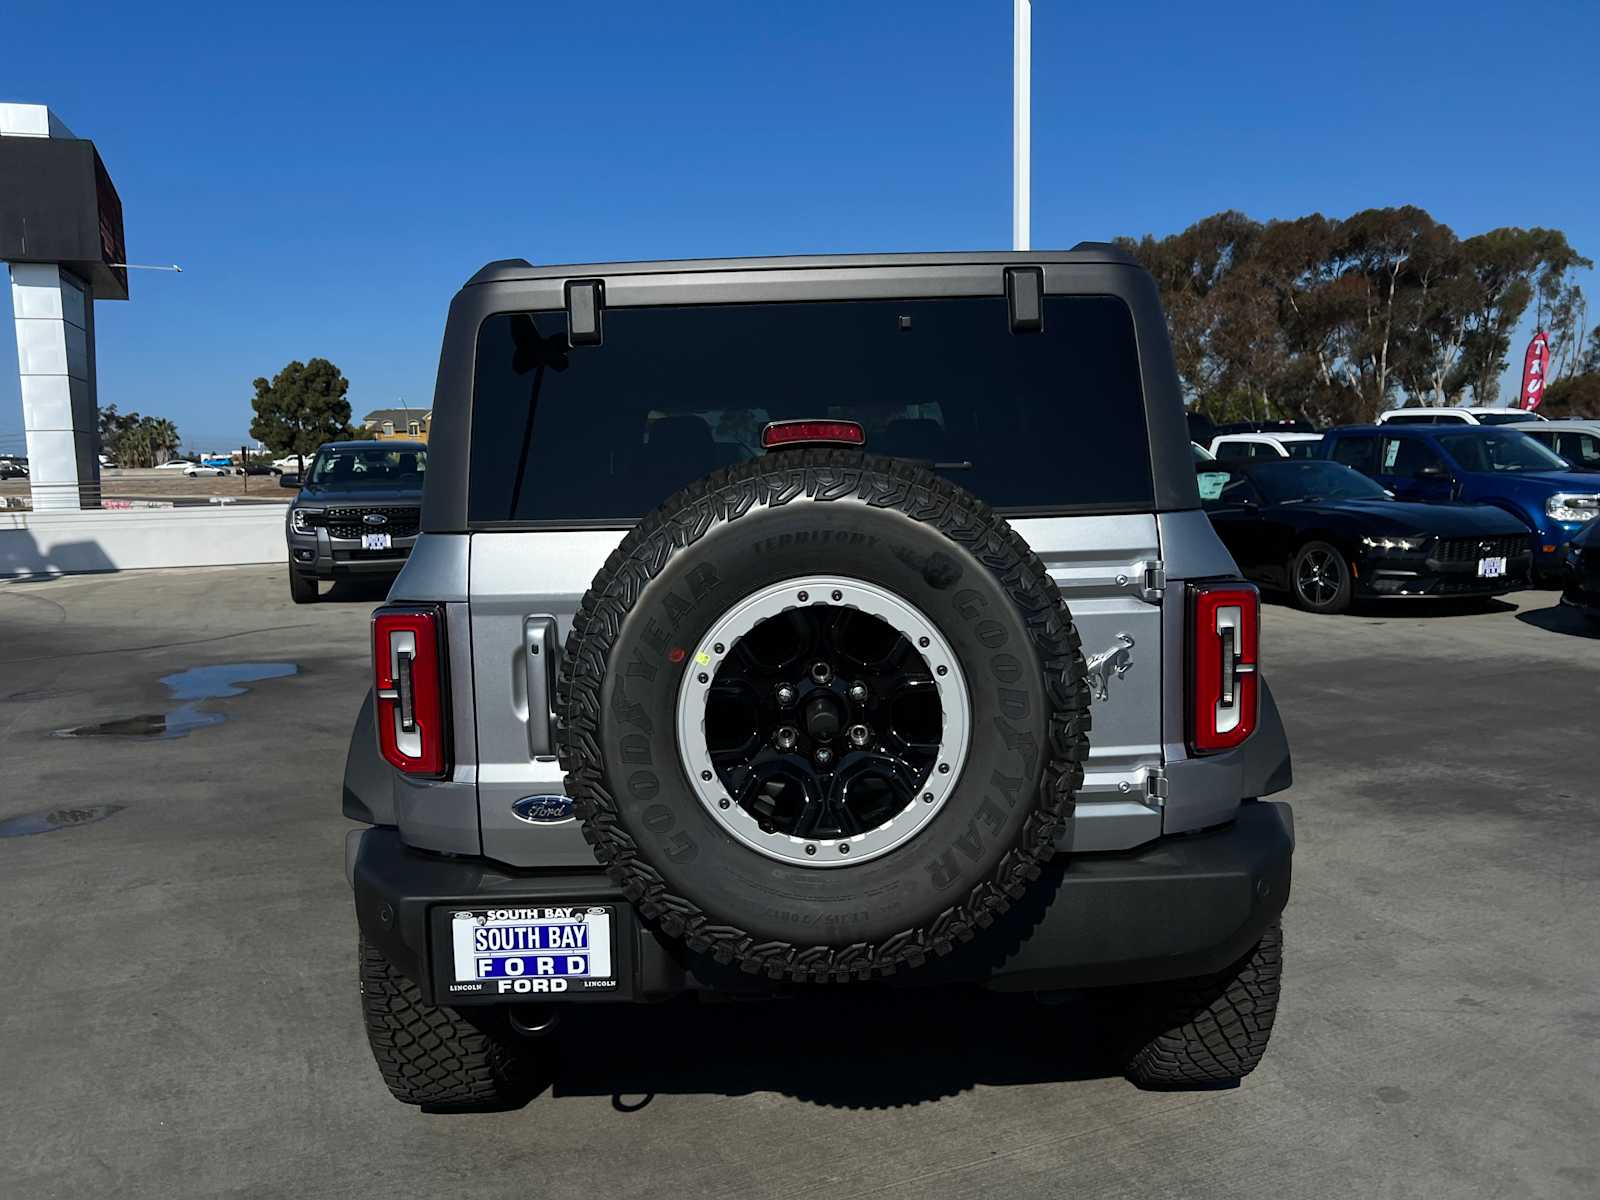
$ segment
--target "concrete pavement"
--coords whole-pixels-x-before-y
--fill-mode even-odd
[[[1266,667],[1295,747],[1298,852],[1286,930],[1286,992],[1265,1064],[1236,1091],[1142,1094],[1104,1068],[1087,1012],[1010,1000],[899,996],[892,1007],[722,1006],[570,1021],[552,1088],[518,1112],[457,1116],[419,1114],[390,1100],[364,1046],[355,991],[355,929],[342,872],[338,780],[351,721],[367,683],[367,616],[381,588],[294,607],[280,567],[136,573],[0,585],[0,820],[70,810],[66,827],[0,842],[0,1196],[174,1196],[768,1197],[1585,1196],[1600,1194],[1600,746],[1600,642],[1542,591],[1482,614],[1406,606],[1348,618],[1314,618],[1272,605],[1264,618]],[[294,664],[195,710],[224,720],[163,737],[178,700],[162,678],[197,667]],[[51,731],[157,716],[133,733],[63,738]]]

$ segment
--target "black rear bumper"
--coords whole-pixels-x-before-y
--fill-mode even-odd
[[[1282,910],[1289,896],[1293,845],[1293,816],[1287,803],[1255,801],[1243,804],[1235,821],[1220,829],[1162,839],[1141,850],[1122,854],[1064,856],[1055,860],[1032,892],[981,937],[941,960],[887,981],[890,987],[971,983],[1004,990],[1044,990],[1126,984],[1195,976],[1221,969],[1241,957]],[[365,937],[418,985],[428,1003],[440,1002],[443,928],[433,911],[485,903],[501,906],[583,903],[619,905],[618,941],[625,975],[617,991],[573,996],[572,1000],[654,1000],[693,990],[760,994],[788,988],[709,962],[635,921],[617,887],[600,869],[519,873],[482,859],[447,858],[409,849],[391,827],[357,831],[347,852],[358,920]]]

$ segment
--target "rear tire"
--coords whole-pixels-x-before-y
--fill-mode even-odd
[[[391,1094],[402,1103],[439,1108],[503,1108],[523,1102],[531,1093],[530,1047],[509,1028],[501,1009],[478,1009],[471,1015],[458,1010],[424,1004],[417,986],[363,937],[359,943],[360,988],[367,1036],[375,1060]]]
[[[1280,997],[1282,962],[1282,926],[1275,920],[1258,943],[1242,960],[1214,975],[1150,987],[1139,1010],[1141,1035],[1147,1039],[1128,1062],[1127,1076],[1140,1087],[1198,1086],[1235,1084],[1259,1064],[1267,1048]]]
[[[295,604],[307,604],[316,602],[320,596],[318,580],[303,575],[291,565],[288,572],[290,596]]]
[[[1311,541],[1302,546],[1292,558],[1289,569],[1289,592],[1294,605],[1305,611],[1327,614],[1343,613],[1350,609],[1353,596],[1353,580],[1348,562],[1336,547],[1321,541]]]

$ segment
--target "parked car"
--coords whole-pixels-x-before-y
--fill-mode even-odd
[[[1562,602],[1583,612],[1590,622],[1600,630],[1600,521],[1595,521],[1572,541],[1569,547],[1568,570]]]
[[[349,576],[392,576],[399,572],[416,541],[428,454],[425,444],[405,441],[336,441],[319,447],[304,478],[294,474],[282,474],[279,485],[299,489],[286,517],[289,589],[294,603],[309,603],[319,598],[319,580],[335,580]]]
[[[1426,407],[1416,406],[1388,410],[1376,417],[1379,424],[1413,425],[1450,425],[1455,424],[1486,425],[1519,424],[1546,420],[1536,412],[1513,408],[1478,406],[1456,407]]]
[[[1495,505],[1522,519],[1536,534],[1533,569],[1536,583],[1560,578],[1568,541],[1600,512],[1600,477],[1575,471],[1554,453],[1516,429],[1457,426],[1382,426],[1333,429],[1324,437],[1325,457],[1360,471],[1405,500],[1432,502],[1462,501]]]
[[[213,465],[197,464],[189,464],[183,472],[188,478],[205,477],[216,477],[232,475],[235,470],[231,467],[225,467]]]
[[[309,455],[289,455],[273,460],[271,465],[281,473],[299,473],[305,470],[306,465],[311,461],[313,456]]]
[[[1528,586],[1532,554],[1531,534],[1523,522],[1501,509],[1483,505],[1407,503],[1351,468],[1329,461],[1269,459],[1197,465],[1201,497],[1208,517],[1247,579],[1286,592],[1294,605],[1311,612],[1339,613],[1362,597],[1490,597]]]
[[[15,460],[7,459],[0,459],[0,480],[14,478],[29,478],[29,470],[26,464]]]
[[[1320,457],[1321,433],[1281,432],[1272,434],[1264,433],[1237,433],[1218,436],[1212,443],[1210,449],[1214,459],[1227,462],[1249,459],[1314,459]]]
[[[1574,469],[1588,471],[1600,471],[1600,419],[1562,419],[1545,421],[1520,427],[1519,431],[1539,442],[1560,456]]]
[[[1313,434],[1318,431],[1308,422],[1296,419],[1273,419],[1230,422],[1215,426],[1212,439],[1220,435],[1247,433],[1296,433]]]
[[[239,473],[249,476],[280,476],[285,473],[283,469],[273,464],[251,462],[237,469]]]
[[[1088,243],[1070,252],[852,256],[538,268],[516,259],[487,266],[454,298],[444,335],[422,535],[374,622],[374,684],[352,737],[342,794],[346,813],[367,826],[348,841],[369,1045],[395,1098],[430,1106],[506,1103],[569,1004],[652,1002],[685,995],[875,994],[883,976],[926,987],[1127,988],[1116,1003],[1133,1017],[1127,1072],[1143,1085],[1237,1081],[1261,1060],[1279,993],[1281,929],[1293,847],[1287,808],[1258,799],[1289,785],[1288,749],[1257,662],[1258,591],[1240,579],[1202,510],[1155,282],[1121,249]]]
[[[181,459],[173,459],[160,464],[154,469],[163,470],[179,470],[186,471],[187,469],[199,465],[191,460]]]

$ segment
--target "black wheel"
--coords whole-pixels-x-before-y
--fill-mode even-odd
[[[1139,1012],[1143,1041],[1126,1067],[1129,1078],[1141,1086],[1211,1085],[1237,1082],[1257,1067],[1267,1048],[1280,997],[1282,962],[1282,927],[1275,921],[1252,951],[1232,967],[1212,976],[1153,986],[1145,990]]]
[[[1296,606],[1307,611],[1322,613],[1341,613],[1348,610],[1352,602],[1353,582],[1349,566],[1343,554],[1335,547],[1325,542],[1313,541],[1302,546],[1291,561],[1289,572],[1290,594]]]
[[[304,575],[295,569],[291,563],[288,570],[289,588],[292,601],[297,604],[306,604],[316,602],[319,597],[319,585],[316,579]]]
[[[843,451],[789,451],[730,468],[684,490],[635,527],[597,576],[573,624],[559,689],[560,757],[585,833],[597,856],[647,921],[693,950],[772,978],[834,982],[887,975],[967,942],[1020,897],[1052,853],[1082,778],[1089,723],[1084,664],[1068,611],[1047,571],[1004,520],[971,495],[913,464]]]
[[[505,1107],[525,1100],[534,1088],[530,1046],[510,1029],[502,1009],[488,1008],[468,1012],[423,1004],[417,987],[362,937],[359,942],[359,981],[365,1025],[370,1048],[388,1089],[400,1102],[439,1108]]]

